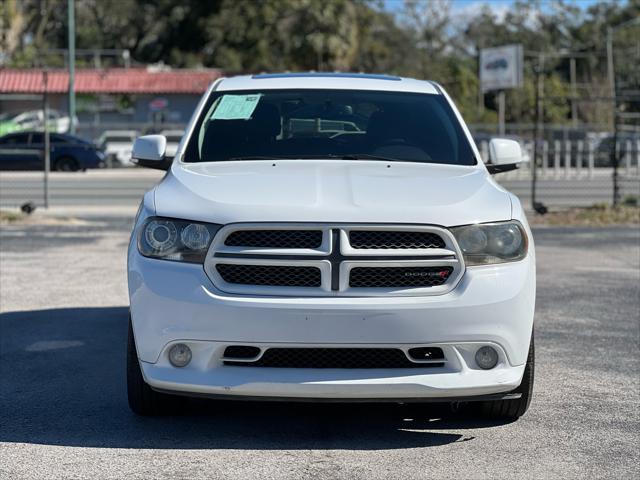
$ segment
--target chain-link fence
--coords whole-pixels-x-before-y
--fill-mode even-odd
[[[538,159],[534,162],[534,125],[515,124],[506,126],[506,136],[518,140],[529,160],[516,170],[498,175],[496,180],[519,196],[527,208],[534,208],[534,202],[541,208],[589,206],[597,204],[613,204],[616,180],[619,201],[636,204],[640,195],[640,129],[621,132],[614,139],[614,134],[597,125],[578,128],[559,126],[545,126],[543,139],[538,141]],[[473,125],[472,130],[483,159],[489,161],[489,140],[498,135],[492,131],[494,125]],[[535,167],[536,171],[535,179],[532,171]],[[616,157],[612,155],[614,147]]]

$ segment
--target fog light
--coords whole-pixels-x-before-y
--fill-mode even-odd
[[[176,367],[184,367],[190,362],[192,357],[192,353],[190,349],[186,344],[179,343],[172,346],[169,351],[169,360],[172,365]]]
[[[475,355],[476,362],[480,368],[486,370],[494,368],[498,362],[498,354],[496,350],[492,347],[488,346],[484,346],[479,348]]]

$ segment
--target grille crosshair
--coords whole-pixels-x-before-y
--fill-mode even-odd
[[[318,248],[322,245],[323,232],[320,230],[239,230],[231,233],[225,240],[225,245],[230,246],[236,246],[262,248],[305,249]]]
[[[353,230],[349,232],[349,240],[353,249],[416,249],[445,248],[445,242],[440,236],[435,233],[419,231],[399,231]]]
[[[432,287],[444,284],[453,270],[453,267],[356,267],[351,270],[349,280],[349,286],[353,288],[371,288],[420,287]]]
[[[319,268],[307,266],[298,266],[227,264],[217,264],[216,269],[225,282],[233,284],[277,286],[298,287],[321,287],[321,272]]]
[[[418,363],[410,361],[402,350],[393,348],[268,348],[261,358],[252,362],[241,362],[225,361],[224,365],[253,367],[290,368],[307,368],[320,369],[324,368],[351,369],[390,368],[434,368],[444,366],[444,362],[426,363]]]

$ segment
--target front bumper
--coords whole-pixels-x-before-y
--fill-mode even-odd
[[[129,284],[132,320],[138,353],[145,381],[154,389],[188,394],[275,398],[322,399],[447,399],[509,392],[520,385],[532,332],[535,291],[535,266],[531,256],[512,264],[468,268],[458,286],[448,294],[425,297],[311,298],[291,298],[234,296],[218,291],[206,275],[202,266],[144,258],[132,247],[129,256]],[[383,347],[407,349],[416,346],[440,346],[445,353],[446,365],[438,368],[384,369],[300,369],[226,366],[221,359],[225,347],[230,345],[309,347]],[[500,361],[493,370],[479,370],[472,356],[480,345],[492,345],[499,351]],[[168,350],[176,342],[187,343],[193,350],[193,360],[186,368],[173,368],[168,361]]]
[[[302,369],[225,366],[220,359],[228,342],[200,342],[186,341],[192,350],[194,359],[186,368],[173,368],[164,354],[155,364],[141,362],[143,374],[146,382],[156,390],[210,396],[230,396],[250,398],[269,398],[334,400],[338,399],[367,400],[379,399],[390,400],[463,398],[511,391],[519,385],[524,371],[524,365],[510,366],[499,346],[493,345],[500,353],[500,361],[494,369],[487,372],[474,367],[472,360],[475,350],[486,343],[448,344],[437,344],[444,350],[447,361],[444,367],[417,369]],[[345,348],[354,345],[338,345]]]

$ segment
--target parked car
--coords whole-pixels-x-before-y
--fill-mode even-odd
[[[85,170],[89,168],[102,168],[105,163],[105,155],[90,142],[78,137],[66,134],[52,133],[50,137],[51,148],[50,153],[51,169],[59,171],[72,171]],[[24,131],[6,135],[0,138],[0,170],[44,170],[44,133],[37,131]]]
[[[622,167],[626,164],[626,157],[629,156],[631,165],[636,166],[639,153],[640,133],[628,132],[619,132],[617,137],[618,147],[618,158],[619,166]],[[611,156],[613,152],[614,139],[614,135],[608,135],[600,140],[595,150],[595,154],[594,163],[595,167],[613,167],[613,161]]]
[[[133,130],[106,130],[99,138],[96,143],[105,154],[107,158],[107,163],[113,166],[135,166],[131,161],[131,153],[134,141],[140,132]]]
[[[490,140],[491,165],[485,166],[461,117],[442,87],[435,83],[382,75],[312,74],[260,74],[219,80],[205,95],[172,162],[165,159],[166,139],[158,134],[137,138],[132,155],[139,165],[167,170],[165,177],[142,199],[128,251],[130,313],[127,362],[128,402],[134,413],[149,415],[183,406],[182,396],[207,396],[229,399],[420,402],[478,402],[479,411],[489,416],[516,419],[525,413],[532,398],[534,369],[533,325],[536,281],[533,239],[519,199],[494,183],[491,174],[514,169],[524,159],[518,142],[508,139]],[[342,126],[352,131],[352,122],[362,134],[327,136],[321,121],[335,121],[335,112],[342,112]],[[317,133],[282,128],[293,120],[317,119]]]
[[[165,154],[167,158],[173,158],[175,155],[179,144],[184,134],[184,130],[164,130],[159,133],[166,138],[166,149]]]
[[[0,117],[0,136],[14,131],[33,130],[40,130],[44,128],[44,110],[34,110],[20,113],[21,114],[4,114],[4,117]],[[70,121],[69,116],[56,110],[50,109],[47,111],[48,125],[50,130],[59,133],[63,133],[69,131]]]

